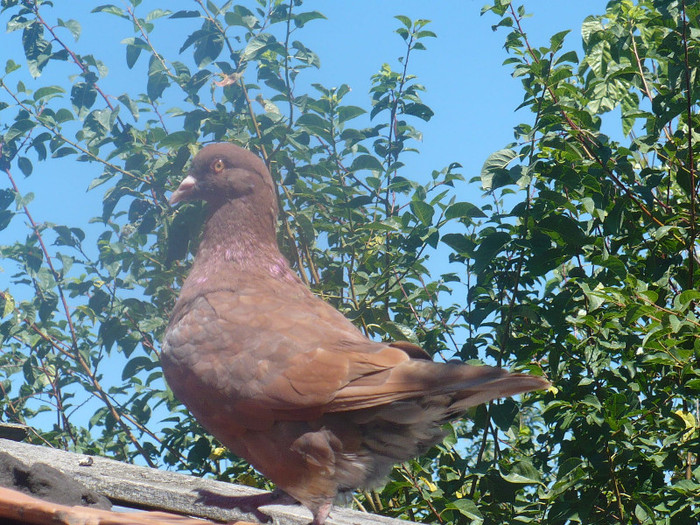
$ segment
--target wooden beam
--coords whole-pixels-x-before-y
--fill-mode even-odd
[[[16,442],[0,438],[0,449],[26,464],[44,463],[61,471],[89,488],[109,498],[113,503],[130,507],[163,511],[227,522],[236,521],[257,521],[253,513],[245,513],[235,509],[224,508],[204,502],[207,494],[226,496],[247,496],[265,492],[254,488],[206,479],[198,478],[177,473],[128,464],[100,457],[73,453],[47,447]],[[327,525],[409,525],[409,522],[337,507],[332,512]],[[308,525],[311,520],[311,513],[301,506],[271,505],[260,509],[271,517],[276,525]]]
[[[0,425],[0,438],[9,439],[15,441],[20,441],[25,438],[28,434],[28,427],[24,425],[11,423],[6,423],[2,422]]]
[[[143,512],[120,512],[77,506],[70,506],[53,503],[13,490],[0,487],[0,522],[5,523],[8,519],[24,525],[172,525],[214,525],[214,522],[157,511]],[[254,523],[237,521],[228,525],[257,525]]]

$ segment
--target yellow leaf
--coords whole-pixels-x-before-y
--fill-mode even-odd
[[[6,317],[7,316],[15,310],[15,304],[14,299],[10,294],[5,292],[4,295],[5,300],[5,304],[3,310],[2,318]]]
[[[683,420],[685,427],[687,431],[683,435],[681,439],[682,442],[685,442],[692,438],[696,428],[697,428],[697,422],[693,413],[691,412],[686,412],[678,408],[674,413]]]
[[[680,417],[683,421],[686,429],[694,429],[698,426],[695,418],[692,412],[686,412],[678,408],[674,413]]]
[[[210,454],[209,459],[216,460],[220,459],[225,455],[226,451],[227,450],[223,447],[215,447]]]
[[[424,477],[419,478],[428,488],[431,492],[433,492],[437,490],[437,486],[431,481]]]

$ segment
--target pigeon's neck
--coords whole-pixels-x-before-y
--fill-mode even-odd
[[[247,279],[254,275],[268,275],[281,280],[298,279],[279,250],[276,237],[276,215],[275,208],[271,206],[266,207],[242,198],[212,207],[208,218],[191,272],[192,280],[201,283],[208,280],[221,278],[222,273],[229,279]]]

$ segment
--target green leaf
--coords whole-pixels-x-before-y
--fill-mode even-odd
[[[506,398],[500,402],[491,404],[489,412],[494,422],[502,431],[507,432],[509,431],[519,413],[517,404],[511,399]]]
[[[75,116],[71,112],[71,111],[65,108],[61,108],[56,112],[55,116],[56,122],[63,123],[68,121],[75,120]]]
[[[409,103],[404,106],[403,113],[417,117],[427,122],[431,119],[434,114],[432,110],[426,105],[421,103]]]
[[[510,242],[512,238],[509,233],[501,231],[497,231],[489,234],[481,240],[474,255],[474,259],[475,263],[473,267],[474,272],[478,274],[482,272],[491,262],[496,255],[500,252],[502,248]]]
[[[318,115],[311,113],[307,113],[300,116],[297,120],[297,125],[305,129],[310,133],[318,136],[329,142],[332,140],[330,123]]]
[[[5,70],[5,74],[9,74],[21,68],[21,65],[20,65],[16,63],[11,59],[6,60]]]
[[[327,19],[321,12],[317,11],[310,11],[297,14],[293,16],[294,23],[296,27],[300,28],[310,21],[318,19]]]
[[[469,255],[473,247],[473,243],[467,239],[466,235],[453,233],[448,233],[441,236],[441,241],[446,244],[451,248],[457,253],[463,255]]]
[[[495,177],[503,174],[508,165],[518,156],[514,150],[510,149],[501,149],[491,154],[486,160],[481,170],[480,177],[484,190],[489,191],[494,188],[493,182]]]
[[[187,461],[194,464],[201,463],[204,459],[209,457],[211,453],[211,444],[207,438],[201,437],[196,441],[194,446],[189,450],[187,457]]]
[[[371,155],[360,155],[354,159],[350,168],[350,171],[354,172],[362,170],[369,170],[375,172],[383,172],[384,168],[380,161],[375,157]]]
[[[75,41],[79,39],[81,32],[81,26],[79,22],[75,20],[71,19],[65,21],[59,18],[58,21],[58,26],[67,28],[71,33]]]
[[[419,39],[426,38],[437,38],[437,34],[431,31],[427,30],[421,30],[423,31],[419,31],[415,34],[415,38]]]
[[[189,144],[194,144],[197,139],[197,135],[189,131],[176,131],[165,136],[158,144],[158,148],[165,148],[176,149]]]
[[[686,290],[681,292],[676,301],[673,301],[676,303],[675,307],[680,311],[684,311],[688,309],[691,303],[696,303],[700,301],[700,291],[696,290]]]
[[[448,500],[445,506],[446,509],[453,509],[458,511],[462,515],[471,520],[483,521],[483,516],[476,505],[474,501],[464,498]]]
[[[4,136],[4,140],[8,142],[13,140],[18,137],[23,136],[29,131],[33,129],[37,125],[33,121],[26,119],[15,121]]]
[[[117,98],[122,104],[128,108],[132,115],[135,120],[138,120],[139,116],[139,109],[136,103],[128,96],[128,95],[124,94],[117,97]]]
[[[33,168],[31,161],[28,158],[20,156],[18,159],[18,165],[20,169],[25,176],[25,177],[31,175]]]
[[[37,89],[34,93],[33,97],[35,101],[39,101],[44,99],[48,100],[66,92],[64,88],[60,86],[44,86]]]
[[[465,218],[486,217],[487,215],[477,206],[468,202],[458,202],[449,206],[445,211],[445,219],[449,220],[457,218]]]
[[[43,27],[37,22],[24,28],[22,39],[29,72],[35,78],[39,77],[41,72],[48,62],[52,53],[52,44],[44,38],[44,34]]]
[[[161,63],[155,57],[151,57],[149,67],[149,73],[146,92],[151,101],[156,101],[161,97],[165,89],[169,86],[170,82],[164,71]]]
[[[19,16],[13,16],[7,23],[6,29],[8,33],[23,29],[33,24],[34,20]]]
[[[423,201],[414,200],[410,202],[410,207],[413,213],[419,220],[423,225],[431,225],[434,212],[434,208],[427,203]]]
[[[7,228],[15,214],[12,212],[8,210],[0,210],[0,231],[1,231]]]
[[[593,35],[603,30],[603,26],[600,17],[592,16],[592,15],[585,18],[581,27],[581,34],[583,39],[584,45],[588,46],[592,41]]]
[[[278,43],[275,37],[269,33],[262,33],[250,39],[242,53],[241,58],[242,61],[247,62],[258,59],[263,53],[278,46]]]
[[[1,298],[3,301],[2,318],[5,318],[13,312],[15,311],[15,303],[14,299],[11,295],[7,293],[3,293]],[[4,229],[1,223],[2,222],[0,219],[0,230]]]
[[[76,111],[79,116],[85,116],[96,101],[97,93],[94,82],[97,80],[93,73],[87,73],[85,82],[78,82],[74,84],[71,90],[71,101]]]
[[[413,329],[409,326],[402,324],[389,321],[382,323],[382,327],[390,338],[395,341],[407,341],[418,345],[418,339]]]
[[[233,26],[240,26],[250,30],[260,27],[260,24],[257,17],[248,9],[241,5],[235,5],[232,11],[227,11],[225,15],[225,20],[228,25]]]
[[[513,464],[508,474],[501,473],[501,478],[510,483],[523,484],[541,484],[541,477],[539,472],[532,464],[529,460],[522,460]]]
[[[564,64],[565,63],[578,64],[579,62],[578,56],[577,52],[572,50],[562,54],[562,55],[558,56],[556,60],[554,61],[554,65]]]
[[[363,109],[355,106],[342,106],[337,108],[337,115],[338,123],[342,124],[347,121],[351,120],[367,112]]]
[[[124,40],[121,42],[127,44],[126,49],[126,61],[128,69],[132,69],[136,63],[141,53],[144,49],[148,49],[148,45],[145,41],[140,38],[135,37],[131,37]]]
[[[554,34],[550,39],[550,48],[551,52],[555,53],[561,49],[565,38],[571,30],[565,30]]]
[[[179,10],[172,14],[168,17],[172,19],[187,18],[197,18],[201,16],[200,12],[195,10]]]
[[[398,20],[404,25],[406,29],[410,30],[413,24],[410,18],[404,15],[395,15],[394,18]]]
[[[152,22],[152,21],[162,17],[168,17],[171,15],[171,11],[163,9],[155,9],[148,13],[148,14],[145,19],[148,22]]]
[[[0,189],[0,210],[4,210],[8,208],[15,200],[15,191],[8,189]]]
[[[114,15],[128,20],[129,16],[125,14],[123,10],[115,5],[109,4],[104,4],[93,8],[92,13],[102,12]]]
[[[298,226],[297,229],[302,240],[305,245],[313,245],[317,236],[317,233],[315,229],[311,220],[307,216],[302,213],[298,213],[295,218],[295,220]]]
[[[218,58],[224,46],[224,39],[223,35],[215,24],[207,20],[204,24],[201,30],[197,32],[197,38],[194,43],[195,50],[193,56],[196,64],[202,69]]]
[[[122,370],[122,381],[127,381],[138,373],[143,370],[151,370],[158,365],[148,356],[136,356],[127,361]]]

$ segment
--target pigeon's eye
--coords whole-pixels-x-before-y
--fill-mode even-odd
[[[225,168],[225,164],[223,160],[221,159],[217,159],[212,163],[211,168],[213,172],[217,174],[221,173],[224,169]]]

